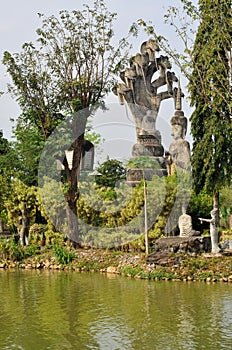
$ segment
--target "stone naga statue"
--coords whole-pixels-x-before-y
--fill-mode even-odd
[[[126,101],[130,109],[135,121],[137,137],[137,142],[140,135],[152,135],[160,141],[160,134],[156,129],[156,121],[160,106],[162,100],[173,97],[173,82],[177,82],[178,80],[174,72],[169,71],[171,65],[167,56],[159,55],[157,58],[157,54],[160,50],[155,40],[151,39],[141,44],[140,52],[130,59],[130,67],[127,68],[119,75],[123,83],[119,83],[113,90],[116,95],[118,95],[120,103],[122,104]],[[159,92],[159,88],[166,85],[168,89]]]

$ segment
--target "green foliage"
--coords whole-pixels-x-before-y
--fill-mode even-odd
[[[45,233],[47,229],[47,225],[42,224],[38,224],[36,223],[32,225],[31,226],[29,230],[29,243],[37,243],[42,240],[45,240]]]
[[[1,129],[0,131],[0,156],[1,156],[7,153],[9,149],[9,144],[8,140],[3,137],[3,133]]]
[[[3,179],[6,183],[10,181],[11,177],[16,175],[17,169],[19,162],[19,161],[13,147],[12,142],[10,142],[6,139],[3,137],[3,133],[0,129],[0,175],[3,182]]]
[[[138,156],[128,161],[127,166],[130,168],[139,168],[143,169],[147,168],[154,169],[159,169],[160,166],[156,159],[153,158],[155,157],[145,156]]]
[[[56,260],[58,264],[66,265],[72,262],[75,258],[75,251],[70,248],[71,247],[59,245],[55,245],[53,248],[54,253]]]
[[[122,162],[119,161],[115,159],[108,159],[96,169],[101,175],[95,177],[96,185],[101,186],[113,188],[121,181],[126,179],[126,170],[123,166]]]
[[[104,247],[121,246],[130,243],[130,249],[144,250],[144,184],[142,181],[139,186],[132,188],[122,184],[119,188],[114,189],[117,196],[113,201],[109,201],[101,195],[106,192],[105,188],[97,188],[93,185],[81,183],[80,191],[81,195],[78,201],[78,214],[80,221],[80,227],[82,231],[82,241],[87,245],[98,247]],[[153,181],[147,181],[146,185],[147,197],[147,215],[149,232],[149,236],[152,240],[165,234],[165,229],[176,198],[176,178],[172,177],[162,178],[154,176]]]
[[[225,187],[221,190],[220,195],[221,216],[220,222],[222,227],[226,228],[227,230],[229,227],[229,218],[231,214],[232,216],[232,188],[231,186],[229,187]]]
[[[40,246],[37,244],[31,244],[25,247],[24,248],[24,256],[25,258],[32,257],[39,254],[40,252]]]
[[[52,178],[44,177],[44,183],[43,187],[39,188],[37,198],[39,205],[40,210],[42,214],[46,219],[51,228],[58,230],[67,234],[66,229],[67,223],[66,216],[66,212],[64,192],[64,187],[62,183],[54,180]]]
[[[42,133],[45,140],[63,117],[59,111],[64,111],[69,114],[91,106],[95,106],[100,104],[104,95],[110,91],[114,83],[113,73],[122,66],[124,58],[124,51],[128,45],[125,39],[121,40],[118,45],[112,44],[113,33],[113,23],[117,15],[108,11],[103,0],[95,0],[92,8],[85,4],[83,10],[75,10],[71,12],[64,10],[60,11],[57,17],[53,15],[49,17],[39,14],[43,24],[37,31],[37,42],[23,44],[21,52],[16,54],[4,53],[3,63],[5,64],[14,84],[10,89],[17,99],[25,115],[25,119],[29,119]]]
[[[42,134],[32,121],[29,120],[25,115],[21,115],[17,120],[17,124],[13,131],[14,136],[16,140],[12,145],[14,151],[17,158],[17,163],[16,161],[15,167],[17,170],[17,177],[26,184],[30,186],[32,185],[36,186],[38,181],[38,167],[42,150],[45,144],[44,138]]]
[[[208,231],[209,226],[208,224],[203,222],[202,225],[198,219],[199,217],[206,218],[210,216],[210,211],[212,210],[213,200],[211,195],[207,194],[205,190],[203,190],[199,193],[197,195],[193,189],[192,191],[188,209],[188,213],[191,215],[193,224],[193,228],[196,230],[201,230],[201,231],[207,228]]]
[[[4,175],[0,174],[0,218],[4,220],[5,221],[7,220],[7,216],[5,203],[5,199],[7,196],[9,189],[9,184],[8,180]]]
[[[25,247],[19,244],[18,240],[17,240],[13,237],[5,240],[0,239],[0,260],[4,261],[5,260],[15,261],[20,262],[24,259],[34,256],[40,253],[40,248],[38,244],[31,244]]]
[[[129,275],[133,277],[137,275],[142,272],[142,268],[139,266],[135,267],[130,265],[126,265],[128,266],[125,266],[118,271],[122,274],[124,274]]]
[[[60,232],[58,232],[52,229],[49,229],[45,231],[45,235],[46,245],[51,246],[57,245],[61,245],[67,240],[67,236]]]
[[[149,232],[149,237],[153,240],[166,235],[165,228],[169,229],[169,225],[171,230],[172,228],[172,222],[169,222],[171,213],[175,203],[177,192],[177,179],[175,175],[172,176],[169,176],[165,178],[165,188],[163,189],[165,197],[164,197],[162,205],[162,209],[160,213]],[[179,214],[182,201],[180,197],[175,209],[178,214]],[[173,217],[175,214],[177,213],[173,213]]]
[[[21,261],[24,257],[24,251],[22,246],[17,243],[16,243],[14,238],[10,238],[12,239],[4,240],[0,240],[0,259],[3,260]]]
[[[10,186],[10,192],[5,201],[6,211],[7,209],[8,221],[9,225],[15,226],[19,229],[20,221],[22,220],[23,216],[22,212],[25,211],[26,216],[32,223],[35,218],[36,210],[38,202],[37,201],[37,189],[31,185],[30,187],[26,185],[18,179],[12,179]]]
[[[232,103],[230,73],[230,62],[228,57],[228,53],[231,49],[231,40],[232,30],[231,23],[232,19],[231,14],[231,0],[226,0],[220,1],[200,0],[199,5],[201,20],[197,33],[192,53],[193,61],[193,69],[188,87],[190,92],[191,102],[195,109],[191,117],[191,131],[193,138],[192,167],[195,188],[198,192],[204,188],[209,193],[217,192],[226,184],[231,181],[232,167],[232,139],[231,110]]]

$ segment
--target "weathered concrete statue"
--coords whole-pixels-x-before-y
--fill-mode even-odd
[[[157,54],[160,50],[155,40],[148,40],[141,45],[140,52],[130,59],[130,67],[126,68],[120,75],[122,82],[117,85],[113,91],[119,98],[121,104],[127,103],[135,121],[137,141],[132,150],[132,157],[143,155],[155,157],[160,167],[160,175],[167,174],[167,169],[165,161],[163,157],[164,153],[164,149],[161,143],[161,137],[160,133],[156,128],[156,122],[161,102],[165,99],[174,98],[174,92],[173,83],[178,81],[175,73],[170,71],[171,65],[167,56]],[[136,178],[136,171],[128,174],[130,180],[139,180],[142,178]],[[158,90],[165,85],[167,89]]]
[[[202,221],[209,222],[210,224],[210,229],[211,243],[212,247],[211,249],[212,253],[217,253],[221,250],[220,249],[218,245],[218,229],[216,223],[217,217],[217,209],[213,209],[210,213],[211,215],[211,219],[209,219],[199,218],[202,224]]]
[[[192,217],[186,213],[186,208],[183,204],[182,209],[182,215],[179,217],[178,224],[179,229],[180,233],[180,237],[191,237],[200,235],[200,232],[193,229],[192,224]]]
[[[184,209],[183,212],[181,216],[179,218],[178,224],[180,232],[180,237],[189,237],[193,236],[192,223],[192,219],[190,215],[186,214],[186,212]]]
[[[171,120],[172,131],[172,135],[174,139],[169,148],[169,152],[171,157],[171,164],[175,165],[170,168],[171,175],[174,171],[174,169],[178,171],[178,169],[185,172],[190,170],[190,148],[189,144],[185,139],[186,134],[187,130],[187,119],[184,115],[182,110],[182,105],[181,101],[182,95],[181,91],[180,84],[178,84],[178,89],[174,90],[175,104],[175,113]]]

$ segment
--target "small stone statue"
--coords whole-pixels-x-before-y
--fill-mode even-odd
[[[179,218],[179,222],[178,222],[180,233],[180,237],[191,237],[192,235],[192,217],[187,214],[182,214]]]
[[[183,213],[179,218],[178,224],[180,232],[180,237],[189,237],[193,236],[192,223],[192,219],[190,215],[186,214],[186,211],[184,207],[182,210]]]
[[[216,220],[217,209],[213,209],[210,213],[211,215],[211,219],[199,218],[202,224],[203,221],[211,223],[210,224],[210,232],[211,240],[212,250],[211,248],[212,253],[217,253],[221,250],[220,249],[218,245],[218,231],[216,223],[217,218]]]

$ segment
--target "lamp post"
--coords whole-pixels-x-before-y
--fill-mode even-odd
[[[74,150],[72,149],[70,150],[65,150],[65,153],[68,165],[69,170],[72,170],[73,166],[73,160]]]

